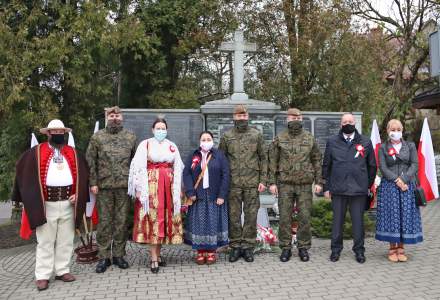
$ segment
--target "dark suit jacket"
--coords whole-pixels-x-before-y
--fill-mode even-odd
[[[209,190],[210,188],[209,198],[214,201],[218,198],[227,199],[229,192],[230,181],[229,164],[225,156],[221,150],[213,149],[211,150],[212,156],[208,164],[209,180]],[[200,197],[203,190],[203,178],[195,191],[194,186],[201,171],[201,158],[202,158],[199,148],[190,154],[185,161],[185,167],[183,173],[183,180],[186,194],[188,197],[195,196]],[[193,159],[194,157],[198,157],[199,162],[192,170]]]
[[[333,195],[354,196],[364,196],[368,195],[368,191],[374,182],[377,170],[374,150],[370,138],[359,134],[356,129],[354,138],[351,144],[347,143],[341,131],[336,135],[329,137],[327,142],[324,156],[322,172],[324,181],[324,191],[330,191]],[[355,154],[357,153],[356,146],[361,145],[364,149],[364,156]]]

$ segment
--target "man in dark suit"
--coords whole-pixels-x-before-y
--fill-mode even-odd
[[[345,113],[341,119],[341,129],[339,133],[329,138],[326,145],[323,163],[324,194],[327,199],[331,199],[332,203],[333,217],[330,260],[334,262],[338,261],[343,247],[343,227],[347,206],[349,206],[352,221],[353,239],[354,243],[353,248],[357,262],[361,263],[365,263],[364,232],[364,227],[363,218],[369,190],[373,183],[376,175],[376,163],[373,146],[369,138],[358,133],[355,127],[355,117],[350,113]]]

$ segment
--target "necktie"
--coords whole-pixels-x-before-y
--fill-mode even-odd
[[[352,144],[352,140],[349,136],[346,140],[347,144],[351,145]]]

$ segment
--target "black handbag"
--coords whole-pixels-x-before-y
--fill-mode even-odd
[[[425,206],[427,205],[426,196],[425,198],[425,193],[422,187],[418,186],[414,191],[415,195],[415,200],[416,206],[420,207],[421,206]]]

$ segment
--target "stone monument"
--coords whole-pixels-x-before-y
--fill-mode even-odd
[[[273,139],[275,131],[275,115],[280,112],[280,107],[273,102],[269,102],[250,99],[246,93],[244,87],[244,59],[245,53],[256,52],[257,47],[255,43],[249,43],[244,40],[242,31],[235,31],[233,42],[223,42],[220,47],[220,51],[229,52],[233,52],[234,63],[233,76],[233,93],[230,97],[223,99],[208,102],[201,106],[201,111],[205,118],[205,128],[214,133],[214,138],[217,142],[220,137],[226,130],[230,129],[233,125],[232,115],[233,107],[238,104],[242,104],[246,105],[250,114],[250,125],[260,130],[263,134],[267,143]]]

